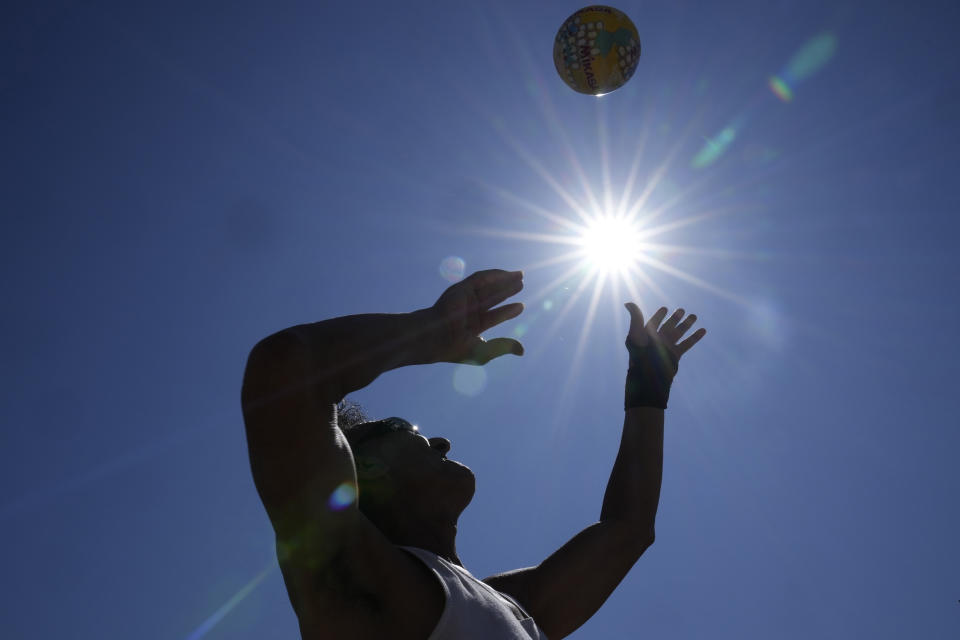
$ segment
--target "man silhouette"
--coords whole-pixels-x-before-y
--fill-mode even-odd
[[[336,409],[347,394],[366,386],[384,372],[403,366],[441,362],[483,364],[505,354],[523,355],[522,344],[510,338],[482,339],[481,333],[523,312],[522,303],[500,304],[523,289],[522,272],[480,271],[449,287],[432,307],[406,314],[355,315],[291,327],[261,340],[251,351],[244,376],[242,400],[253,479],[274,527],[281,570],[304,638],[429,640],[563,638],[590,619],[654,539],[654,525],[661,483],[664,410],[679,358],[706,334],[702,328],[680,343],[697,318],[679,309],[667,319],[667,308],[660,308],[646,324],[638,307],[629,302],[630,327],[626,342],[630,357],[625,396],[625,416],[620,446],[603,499],[600,517],[538,565],[477,580],[463,567],[456,550],[457,520],[474,493],[474,473],[446,456],[452,444],[444,438],[425,438],[406,420],[394,418],[341,427]]]

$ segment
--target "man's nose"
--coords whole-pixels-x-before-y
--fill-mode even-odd
[[[450,441],[448,439],[439,437],[435,437],[429,439],[430,446],[445,455],[450,451],[451,445]]]

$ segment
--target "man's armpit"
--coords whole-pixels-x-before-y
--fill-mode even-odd
[[[346,559],[346,554],[341,552],[333,554],[325,570],[320,572],[315,576],[313,584],[316,594],[335,599],[339,605],[362,610],[365,615],[376,616],[382,614],[383,610],[382,598],[375,593],[367,586],[360,584],[355,573],[351,572],[349,564]]]
[[[360,583],[355,573],[351,571],[344,553],[333,553],[327,557],[327,561],[321,565],[309,568],[289,561],[281,566],[290,601],[302,625],[310,629],[319,624],[329,631],[363,621],[364,626],[380,621],[384,613],[384,604],[381,597],[367,586]]]

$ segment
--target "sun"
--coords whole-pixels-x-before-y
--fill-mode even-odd
[[[579,241],[584,261],[588,267],[604,274],[625,273],[641,259],[641,233],[635,221],[626,217],[604,214],[595,217],[584,226]]]

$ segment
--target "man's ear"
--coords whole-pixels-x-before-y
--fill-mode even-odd
[[[380,478],[387,474],[389,468],[379,457],[371,455],[363,455],[355,458],[358,480],[363,480],[368,481]]]

